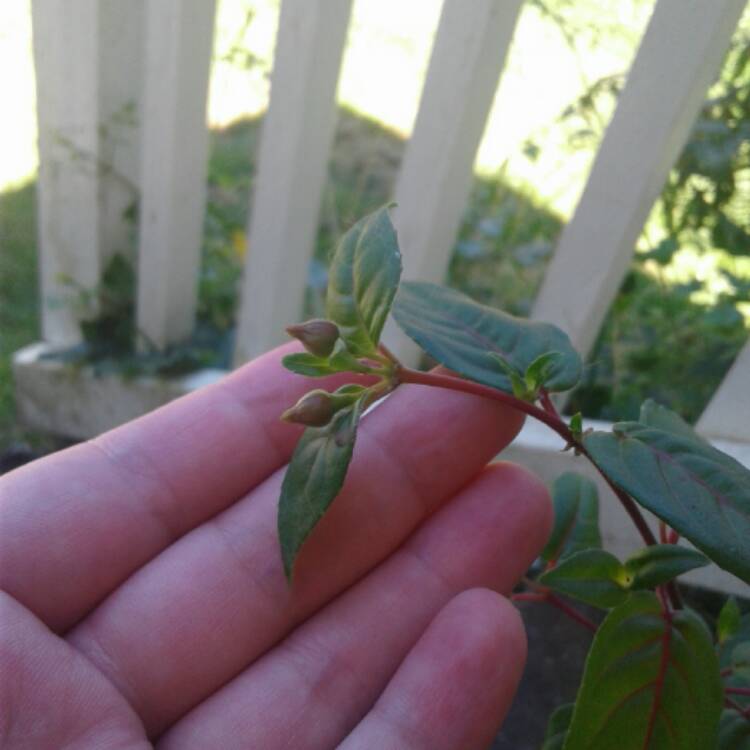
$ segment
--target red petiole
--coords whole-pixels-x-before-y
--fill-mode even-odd
[[[512,395],[488,386],[458,377],[431,372],[422,372],[397,365],[395,373],[398,382],[427,385],[459,391],[495,400],[542,422],[556,432],[566,443],[591,461],[590,456],[583,445],[557,413],[551,401],[547,395],[547,408],[543,409],[529,402],[519,399]],[[597,467],[596,467],[630,516],[646,544],[650,546],[658,542],[632,498],[613,484],[609,478]]]

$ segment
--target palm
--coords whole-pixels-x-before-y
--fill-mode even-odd
[[[310,383],[281,370],[276,350],[218,384],[108,434],[8,475],[0,486],[3,609],[0,654],[4,715],[0,716],[0,735],[6,748],[180,748],[329,748],[334,747],[473,748],[487,744],[509,704],[523,663],[524,637],[512,608],[494,592],[507,592],[545,542],[550,515],[544,488],[524,471],[506,464],[483,470],[485,463],[514,436],[521,423],[512,413],[467,395],[433,392],[418,386],[403,388],[364,421],[345,491],[303,551],[293,589],[284,581],[275,529],[275,509],[282,472],[300,432],[278,420],[278,413],[305,391]]]

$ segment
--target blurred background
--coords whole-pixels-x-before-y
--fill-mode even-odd
[[[607,420],[634,418],[642,399],[651,396],[695,421],[747,338],[750,321],[750,11],[746,8],[730,49],[684,149],[639,238],[637,252],[587,363],[586,376],[568,408]],[[520,315],[528,314],[559,233],[572,214],[654,5],[654,0],[526,0],[476,159],[472,190],[452,256],[447,282],[477,299]],[[229,366],[243,256],[248,252],[246,230],[261,125],[268,102],[270,74],[279,15],[279,0],[218,0],[209,89],[210,150],[196,331],[189,339],[162,351],[136,351],[134,326],[134,259],[125,251],[108,261],[98,287],[76,291],[84,342],[59,355],[73,364],[92,364],[100,372],[179,374],[207,366]],[[327,258],[337,237],[354,221],[391,198],[403,150],[413,126],[441,8],[440,0],[355,0],[338,85],[338,117],[314,252],[307,279],[306,313],[318,316],[323,310]],[[43,444],[43,438],[23,427],[17,420],[10,366],[11,353],[40,338],[35,189],[38,155],[30,0],[0,3],[0,70],[4,71],[2,118],[0,122],[0,447],[22,443]]]

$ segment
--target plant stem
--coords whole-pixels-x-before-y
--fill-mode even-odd
[[[527,577],[523,577],[522,580],[525,585],[529,587],[532,591],[513,594],[510,598],[515,601],[524,601],[547,602],[556,607],[569,617],[593,632],[597,631],[598,625],[591,620],[582,613],[559,597],[548,588]]]
[[[665,589],[673,608],[676,609],[682,609],[684,606],[683,600],[675,580],[667,582]]]
[[[643,746],[649,747],[656,723],[656,719],[661,705],[665,678],[670,658],[672,631],[672,616],[663,591],[660,586],[657,590],[662,604],[662,616],[665,622],[665,629],[661,639],[661,645],[662,649],[658,671],[654,687],[654,693],[648,720],[646,735]]]
[[[594,622],[556,595],[550,592],[546,595],[546,600],[551,604],[563,612],[569,617],[595,633],[599,627]]]
[[[396,369],[396,376],[399,382],[426,385],[460,391],[498,401],[516,410],[538,419],[559,434],[567,443],[575,445],[574,436],[566,424],[560,419],[549,414],[537,406],[500,390],[458,377],[429,372],[423,372],[403,367]]]
[[[383,343],[379,343],[378,347],[380,351],[388,360],[399,368],[403,367],[402,363],[399,360],[388,347],[386,347]]]
[[[595,464],[583,445],[559,416],[555,410],[553,414],[531,403],[522,400],[500,390],[458,377],[429,372],[423,372],[403,367],[397,367],[395,375],[399,382],[419,384],[444,388],[464,392],[498,401],[510,407],[542,422],[556,432],[566,442],[566,446],[572,446],[580,453],[586,456],[605,480],[628,513],[646,544],[650,546],[656,544],[656,539],[637,506],[629,495],[615,486],[606,474]],[[551,407],[554,411],[552,401],[547,397]]]
[[[511,601],[521,601],[544,602],[547,598],[545,594],[539,593],[522,592],[518,593],[511,594]]]
[[[556,418],[560,419],[560,416],[557,410],[546,389],[540,389],[539,396],[540,401],[545,411]]]
[[[611,480],[593,461],[589,453],[581,446],[578,451],[586,456],[605,480],[610,488],[619,500],[635,525],[645,543],[649,546],[655,545],[657,542],[654,535],[637,506],[630,496],[615,485]]]
[[[734,687],[729,686],[725,688],[725,693],[746,696],[750,696],[750,688]]]

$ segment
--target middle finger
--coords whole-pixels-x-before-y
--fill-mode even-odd
[[[254,661],[300,622],[392,552],[427,515],[464,485],[517,433],[521,422],[517,414],[481,398],[417,386],[403,387],[363,421],[349,475],[340,496],[303,551],[293,590],[288,588],[282,570],[276,528],[276,510],[282,475],[279,471],[241,501],[182,538],[130,578],[68,636],[71,643],[89,657],[120,690],[140,716],[151,736],[157,735]]]

